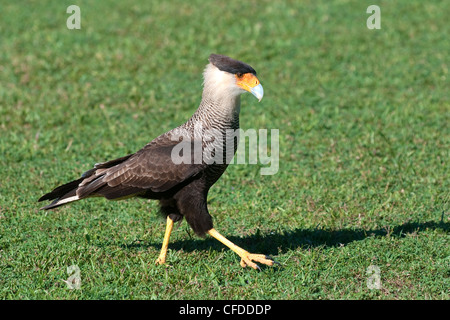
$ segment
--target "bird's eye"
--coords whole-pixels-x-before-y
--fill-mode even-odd
[[[242,73],[238,73],[236,74],[238,78],[242,78],[243,76],[243,74]]]

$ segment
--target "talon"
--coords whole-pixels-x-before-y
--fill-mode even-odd
[[[244,268],[244,267],[249,266],[256,270],[261,270],[259,266],[255,263],[253,261],[272,266],[276,263],[272,258],[263,254],[252,254],[245,250],[239,247],[227,239],[219,233],[213,228],[206,232],[219,241],[224,244],[241,257],[240,265]]]
[[[253,254],[246,252],[244,252],[241,256],[241,260],[240,265],[243,267],[249,266],[256,270],[261,270],[259,266],[255,263],[252,261],[255,261],[266,265],[273,266],[274,263],[277,263],[270,258],[270,257],[263,254]]]

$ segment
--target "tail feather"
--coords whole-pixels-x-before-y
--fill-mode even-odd
[[[102,183],[102,175],[96,176],[100,170],[112,167],[128,159],[132,154],[106,162],[96,164],[93,168],[87,171],[78,179],[57,187],[55,189],[39,198],[39,202],[46,200],[54,200],[51,203],[41,208],[43,210],[47,210],[55,208],[65,204],[91,196],[94,192],[106,183]],[[81,190],[79,190],[81,186]]]
[[[80,199],[76,194],[76,189],[73,190],[62,197],[60,198],[55,199],[53,202],[45,206],[40,208],[42,210],[47,210],[56,208],[63,205]]]
[[[79,184],[83,181],[84,177],[79,179],[75,180],[60,186],[48,193],[39,198],[39,202],[46,200],[51,200],[58,199],[62,197],[71,191],[77,188]]]
[[[38,201],[40,202],[46,200],[55,200],[51,203],[39,209],[45,210],[52,209],[67,203],[74,201],[79,199],[75,199],[76,194],[76,190],[78,186],[84,178],[79,179],[75,180],[60,186],[56,188],[50,192],[42,196]],[[73,200],[68,201],[69,197]]]

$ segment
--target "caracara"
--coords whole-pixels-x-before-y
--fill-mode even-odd
[[[167,224],[161,251],[155,264],[165,264],[167,249],[174,222],[180,221],[184,217],[197,235],[202,236],[208,234],[224,244],[240,256],[242,267],[249,266],[255,269],[260,269],[255,262],[273,266],[274,262],[269,256],[261,254],[252,254],[231,242],[214,229],[212,219],[207,206],[208,191],[224,172],[237,148],[237,136],[229,133],[239,129],[240,95],[248,91],[261,101],[263,94],[263,88],[256,76],[256,71],[249,65],[223,55],[211,54],[203,74],[204,80],[202,99],[198,109],[186,123],[157,137],[137,152],[114,160],[95,164],[94,168],[87,171],[78,179],[58,187],[41,197],[38,201],[49,200],[54,201],[40,209],[49,210],[82,199],[92,197],[104,197],[110,200],[137,197],[159,200],[161,212],[166,216]]]

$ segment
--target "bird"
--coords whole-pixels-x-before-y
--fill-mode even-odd
[[[119,200],[135,197],[155,200],[159,201],[160,212],[166,217],[166,228],[160,253],[155,262],[158,266],[166,263],[169,241],[175,223],[185,219],[196,235],[204,238],[208,235],[216,239],[240,256],[240,266],[260,270],[258,263],[270,266],[277,262],[271,257],[264,254],[253,254],[233,243],[214,228],[212,217],[208,209],[207,200],[208,192],[225,171],[238,146],[237,136],[228,134],[239,129],[240,95],[249,92],[260,101],[263,97],[264,91],[255,71],[250,65],[221,54],[210,54],[207,64],[203,72],[203,89],[201,101],[197,109],[185,123],[157,137],[135,153],[112,160],[95,164],[91,169],[83,173],[80,178],[59,186],[40,197],[38,201],[49,200],[53,201],[39,209],[50,210],[80,200],[93,197],[103,197],[109,200]]]

